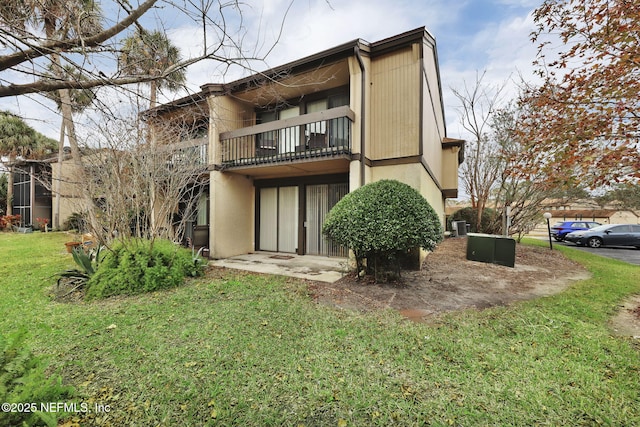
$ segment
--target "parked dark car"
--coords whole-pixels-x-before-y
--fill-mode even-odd
[[[640,225],[610,224],[596,227],[589,230],[585,230],[569,233],[565,236],[565,240],[572,242],[579,246],[586,245],[592,248],[598,248],[602,246],[634,246],[640,249]]]
[[[597,222],[577,220],[575,221],[567,221],[561,222],[554,224],[551,228],[551,235],[558,241],[563,241],[568,233],[581,230],[588,230],[601,225],[601,224]]]

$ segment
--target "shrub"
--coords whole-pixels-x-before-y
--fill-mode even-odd
[[[60,376],[48,377],[44,374],[45,364],[42,359],[34,356],[24,343],[26,334],[23,330],[6,337],[0,334],[0,402],[11,404],[29,404],[29,411],[0,411],[0,425],[6,426],[15,425],[42,425],[57,426],[57,413],[45,412],[40,412],[40,403],[61,402],[73,397],[74,389],[68,386],[62,386]],[[32,412],[35,408],[39,412]]]
[[[335,205],[329,213],[323,225],[323,233],[335,242],[349,247],[354,253],[358,267],[358,272],[362,272],[365,258],[369,272],[373,271],[378,279],[381,266],[383,271],[387,266],[393,266],[398,275],[400,270],[399,266],[402,255],[419,247],[432,251],[443,238],[443,233],[439,218],[429,203],[412,187],[395,180],[381,180],[364,186],[348,194]]]
[[[464,221],[470,224],[470,231],[480,233],[495,234],[499,231],[498,229],[499,221],[495,220],[497,215],[494,209],[486,208],[483,211],[480,225],[478,227],[477,218],[477,208],[467,207],[459,210],[453,213],[450,218],[451,221]]]
[[[87,213],[73,212],[67,219],[64,223],[62,227],[63,230],[76,230],[81,233],[87,230]]]
[[[77,247],[72,250],[72,257],[78,268],[66,270],[58,274],[57,284],[54,290],[54,296],[57,298],[63,298],[77,291],[83,292],[89,280],[96,272],[104,255],[102,245],[86,251],[81,247]]]
[[[194,259],[188,250],[180,247],[167,240],[155,240],[132,239],[118,243],[107,253],[96,272],[91,277],[87,284],[87,298],[103,298],[115,295],[130,295],[170,288],[180,285],[187,276],[196,276],[202,274],[202,266],[198,259]]]

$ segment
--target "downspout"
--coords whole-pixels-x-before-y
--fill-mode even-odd
[[[359,66],[361,70],[361,105],[360,122],[361,120],[360,133],[361,138],[360,147],[360,188],[365,184],[365,112],[365,107],[366,105],[365,100],[366,78],[364,63],[357,43],[354,48],[354,52],[358,61]]]

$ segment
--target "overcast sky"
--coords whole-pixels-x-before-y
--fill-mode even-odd
[[[295,0],[286,16],[279,41],[259,69],[277,66],[358,38],[370,43],[423,26],[436,38],[446,114],[448,136],[456,138],[465,136],[457,121],[456,107],[457,101],[451,92],[451,88],[461,89],[465,83],[472,86],[477,74],[486,70],[485,82],[497,84],[511,80],[509,94],[515,94],[515,83],[521,74],[526,80],[533,80],[531,71],[536,49],[529,37],[533,27],[532,13],[542,0]],[[263,51],[277,36],[290,0],[245,0],[250,7],[243,14],[244,24],[248,32],[248,41],[258,33]],[[58,140],[60,121],[52,102],[40,96],[23,97],[2,99],[0,108],[10,110],[27,118],[29,123],[39,131]],[[180,14],[167,6],[146,18],[145,26],[160,20],[174,41],[182,50],[184,56],[194,49],[197,42],[198,29],[190,26],[192,22],[180,18]],[[201,84],[228,81],[241,77],[235,73],[222,75],[221,69],[209,61],[190,67],[187,76],[190,91],[197,92]],[[177,97],[186,96],[186,91],[169,96]]]

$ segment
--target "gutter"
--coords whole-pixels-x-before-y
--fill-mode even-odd
[[[365,108],[366,104],[365,101],[366,75],[365,68],[358,44],[354,48],[354,52],[361,70],[362,77],[361,78],[361,107],[360,118],[361,122],[360,127],[361,136],[360,161],[360,188],[365,184],[365,114]]]

